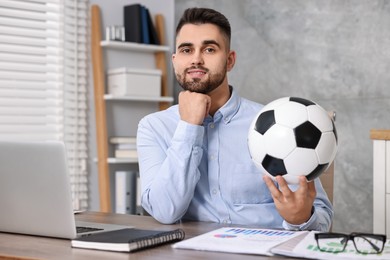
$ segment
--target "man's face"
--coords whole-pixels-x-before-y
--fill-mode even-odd
[[[204,94],[208,93],[220,86],[226,80],[226,73],[231,70],[234,62],[231,61],[230,55],[232,55],[229,51],[227,45],[227,41],[216,26],[211,24],[202,24],[200,25],[186,24],[181,29],[176,38],[176,52],[172,57],[173,64],[177,80],[183,89]]]

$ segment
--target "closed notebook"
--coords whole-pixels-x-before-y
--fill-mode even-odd
[[[162,231],[138,229],[122,229],[89,236],[71,240],[72,247],[79,248],[102,250],[124,252],[131,252],[142,249],[156,246],[175,241],[183,240],[185,236],[183,229],[178,229],[170,231]]]

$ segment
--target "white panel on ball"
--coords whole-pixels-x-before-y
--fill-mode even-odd
[[[289,102],[289,98],[288,97],[284,97],[284,98],[277,99],[267,104],[261,111],[262,112],[263,112],[276,109],[278,107],[281,105]]]
[[[306,107],[304,105],[294,102],[289,102],[280,106],[276,109],[275,110],[275,118],[277,123],[292,128],[294,128],[303,123],[308,119]]]
[[[333,129],[332,119],[330,118],[328,114],[324,109],[319,106],[310,106],[307,108],[308,112],[308,117],[309,121],[315,125],[319,130],[323,132],[332,131]]]
[[[262,161],[265,155],[265,151],[264,147],[265,145],[264,140],[264,136],[259,133],[256,131],[250,131],[248,134],[248,139],[254,140],[250,142],[248,142],[248,147],[253,161],[260,162]]]
[[[337,151],[337,146],[335,136],[333,132],[326,132],[328,133],[323,133],[319,142],[315,150],[316,150],[318,156],[318,160],[320,164],[322,164],[329,163],[333,161]]]
[[[285,158],[296,146],[294,133],[291,128],[276,124],[271,127],[264,135],[265,148],[268,154],[274,157],[281,159]]]
[[[315,150],[311,149],[301,148],[296,148],[288,157],[284,159],[284,162],[289,175],[299,176],[300,175],[305,175],[308,173],[312,172],[318,165],[317,156]]]

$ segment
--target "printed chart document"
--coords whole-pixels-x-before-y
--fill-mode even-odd
[[[173,244],[173,248],[198,250],[223,252],[248,254],[269,255],[273,255],[270,251],[270,249],[278,245],[307,231],[300,231],[298,232],[282,230],[259,229],[225,227]]]
[[[294,239],[288,241],[270,250],[272,253],[277,254],[288,256],[303,258],[328,260],[347,259],[355,260],[362,259],[390,259],[390,240],[387,240],[383,252],[380,254],[363,254],[357,253],[352,241],[348,241],[347,247],[344,252],[337,253],[333,253],[321,252],[318,248],[314,236],[315,232],[310,232],[302,239],[293,243]]]

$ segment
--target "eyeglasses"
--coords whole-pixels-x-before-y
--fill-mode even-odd
[[[345,250],[349,240],[352,240],[355,248],[358,253],[365,254],[378,254],[383,252],[384,246],[386,242],[386,235],[377,234],[359,233],[354,232],[348,235],[339,233],[316,233],[314,234],[317,245],[319,250],[323,252],[339,253]]]

